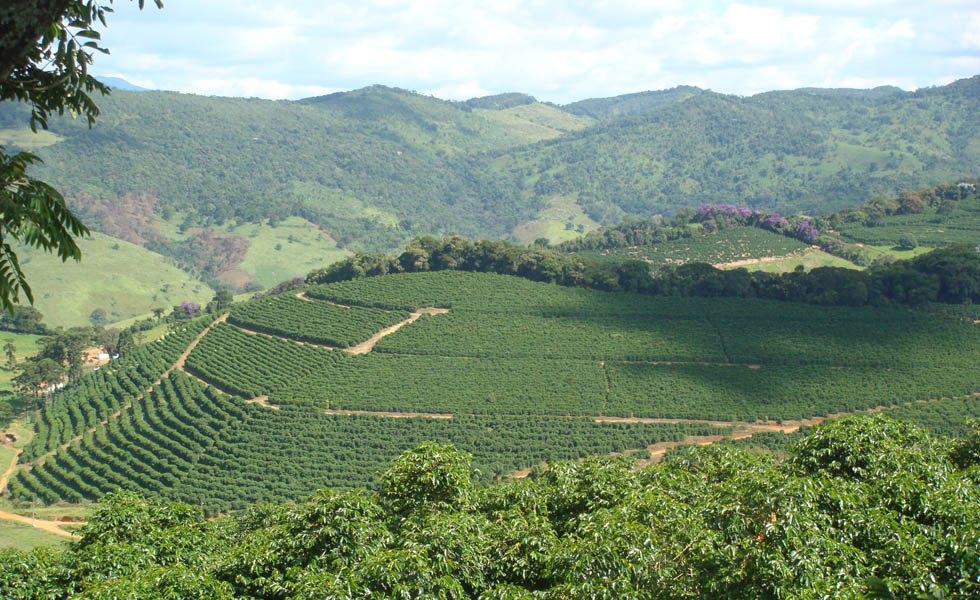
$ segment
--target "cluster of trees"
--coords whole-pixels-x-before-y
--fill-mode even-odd
[[[663,266],[651,275],[650,266],[641,261],[606,264],[537,247],[524,248],[502,241],[469,241],[456,237],[440,240],[430,237],[414,239],[401,255],[359,254],[307,275],[310,284],[330,283],[391,273],[454,270],[486,272],[515,275],[533,280],[612,291],[628,291],[665,296],[753,297],[831,305],[861,306],[898,304],[920,306],[928,302],[961,303],[980,303],[980,254],[971,246],[952,246],[910,259],[883,265],[864,271],[831,267],[781,274],[748,271],[744,269],[720,270],[703,263]]]
[[[37,341],[41,349],[36,354],[15,367],[21,371],[13,380],[15,386],[24,393],[28,393],[37,398],[50,393],[64,382],[71,384],[75,383],[82,377],[85,360],[85,350],[93,346],[103,349],[111,356],[124,356],[137,346],[131,329],[104,328],[100,326],[93,327],[78,327],[65,330],[60,328]]]
[[[44,316],[37,309],[27,306],[17,306],[11,311],[4,311],[0,312],[0,329],[13,332],[20,333],[43,335],[49,333],[49,328],[42,321]]]
[[[935,439],[913,427],[879,417],[841,420],[815,429],[789,449],[784,461],[720,445],[674,455],[659,465],[635,472],[623,457],[555,463],[539,477],[478,487],[468,453],[427,441],[403,453],[381,477],[377,491],[319,491],[297,505],[258,505],[240,514],[209,521],[196,506],[145,499],[128,491],[109,495],[81,533],[83,538],[63,551],[0,552],[0,594],[13,599],[54,598],[181,597],[291,599],[378,597],[431,597],[451,600],[591,597],[642,600],[703,597],[756,598],[974,597],[980,588],[980,526],[975,515],[980,496],[980,425],[953,441]],[[242,480],[239,490],[248,494],[254,488]]]

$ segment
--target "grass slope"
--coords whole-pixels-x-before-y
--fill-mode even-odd
[[[547,206],[537,213],[532,220],[517,226],[511,233],[511,237],[520,243],[529,244],[540,238],[547,238],[552,244],[572,239],[600,227],[597,223],[587,216],[572,196],[556,196],[549,199]]]
[[[78,241],[83,255],[81,263],[63,263],[55,256],[39,251],[22,247],[18,252],[26,275],[35,292],[35,306],[44,314],[44,322],[50,326],[73,326],[90,324],[89,315],[96,309],[104,309],[111,322],[149,313],[156,307],[168,309],[184,300],[204,304],[213,297],[213,290],[172,265],[163,257],[130,243],[95,232],[92,237]]]
[[[350,251],[341,250],[332,238],[304,219],[293,217],[280,222],[274,227],[264,224],[246,224],[227,229],[228,233],[245,237],[248,241],[248,249],[243,260],[237,267],[237,271],[267,288],[295,276],[304,275],[314,268],[334,262],[350,255]],[[231,272],[226,275],[231,283],[238,282],[232,279],[237,273]]]
[[[27,357],[35,355],[39,351],[39,346],[37,342],[42,336],[30,334],[24,334],[5,331],[0,331],[0,348],[3,348],[9,341],[15,346],[15,357],[18,362],[24,361]],[[17,371],[9,371],[5,369],[0,369],[0,391],[7,391],[13,389],[11,382]],[[6,362],[5,353],[0,359],[0,361]]]

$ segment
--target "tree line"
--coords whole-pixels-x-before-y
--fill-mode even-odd
[[[442,239],[427,236],[415,238],[399,256],[380,254],[358,254],[308,274],[307,283],[322,284],[393,273],[456,270],[499,273],[569,286],[667,296],[698,297],[752,297],[830,305],[863,306],[906,305],[915,307],[934,302],[955,304],[980,303],[980,255],[974,247],[955,245],[909,259],[874,266],[864,271],[834,267],[819,267],[805,273],[801,268],[789,273],[750,272],[745,269],[720,270],[704,262],[662,266],[655,271],[645,262],[635,260],[609,264],[536,246],[526,248],[499,240],[480,240],[472,242],[457,236]],[[807,225],[804,235],[809,235],[812,223]]]

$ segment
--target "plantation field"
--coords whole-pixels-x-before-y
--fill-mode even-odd
[[[295,499],[318,487],[377,486],[376,474],[393,456],[423,440],[450,442],[472,454],[486,481],[551,460],[645,448],[697,435],[726,436],[739,423],[774,420],[792,423],[819,416],[886,406],[903,418],[934,424],[960,422],[977,411],[980,328],[954,311],[832,307],[754,299],[668,298],[562,287],[506,276],[469,272],[442,271],[374,277],[313,287],[239,304],[217,323],[214,316],[194,321],[58,394],[40,416],[9,489],[15,497],[84,502],[117,487],[134,488],[224,511],[258,501]],[[427,306],[449,309],[407,322],[408,313]],[[376,338],[378,343],[362,355],[343,349]],[[626,422],[596,422],[596,417],[626,417]]]
[[[844,236],[858,242],[876,245],[896,245],[904,236],[912,236],[920,245],[933,246],[943,246],[951,243],[980,244],[980,208],[976,200],[968,201],[964,200],[958,203],[949,215],[939,215],[936,208],[926,208],[921,214],[893,215],[882,217],[879,224],[872,227],[860,222],[842,224],[839,231]]]
[[[366,339],[377,331],[406,319],[410,314],[405,311],[387,311],[375,308],[337,306],[326,302],[311,302],[286,293],[241,304],[234,309],[229,317],[229,322],[252,330],[293,339],[331,346],[348,347]]]
[[[755,227],[729,227],[710,234],[698,231],[694,236],[642,246],[578,252],[578,256],[606,262],[621,262],[627,260],[642,260],[655,264],[699,262],[714,264],[723,264],[803,253],[810,247],[795,239]]]

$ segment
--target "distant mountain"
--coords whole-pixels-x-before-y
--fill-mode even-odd
[[[943,86],[906,93],[893,87],[868,90],[795,89],[740,98],[691,87],[586,100],[557,108],[516,92],[454,103],[383,85],[296,101],[205,97],[169,92],[129,92],[121,90],[99,101],[103,114],[94,130],[69,119],[52,120],[53,135],[38,152],[46,162],[36,172],[56,184],[97,229],[106,220],[103,208],[128,195],[140,197],[149,217],[165,219],[162,236],[176,241],[174,230],[299,216],[311,221],[346,250],[391,250],[418,234],[508,237],[520,228],[552,237],[571,230],[676,212],[679,208],[724,202],[786,212],[824,213],[863,203],[871,197],[975,175],[980,167],[980,76]],[[0,140],[15,146],[27,121],[26,108],[3,102],[0,106]]]
[[[572,197],[593,220],[611,225],[627,217],[647,217],[709,202],[723,202],[785,212],[825,213],[862,203],[874,195],[891,196],[899,191],[976,175],[980,165],[980,76],[945,86],[905,93],[892,87],[872,90],[799,90],[767,93],[745,98],[702,91],[668,104],[655,94],[591,102],[607,109],[635,105],[638,109],[625,116],[609,120],[607,112],[590,111],[604,120],[595,126],[534,147],[513,151],[493,165],[500,173],[524,173],[529,197]]]
[[[128,91],[146,91],[146,88],[135,85],[122,78],[116,77],[99,77],[98,80],[113,89]]]

